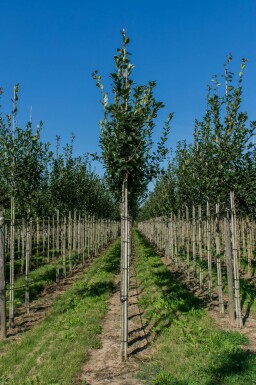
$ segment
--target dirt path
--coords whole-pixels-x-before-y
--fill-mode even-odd
[[[143,361],[149,352],[148,346],[150,335],[143,324],[142,317],[142,312],[138,305],[138,288],[136,280],[135,271],[132,269],[130,279],[128,324],[129,330],[128,360],[125,363],[120,361],[120,293],[119,289],[120,283],[120,277],[118,276],[115,281],[116,289],[109,302],[109,310],[107,314],[103,325],[102,346],[100,349],[91,351],[89,360],[83,368],[82,374],[78,383],[81,384],[85,383],[89,385],[102,385],[106,384],[117,385],[139,385],[142,383],[135,378],[135,374],[139,369],[139,363]]]

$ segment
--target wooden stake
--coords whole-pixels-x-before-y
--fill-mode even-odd
[[[1,331],[1,339],[5,339],[7,337],[6,322],[6,293],[5,272],[5,234],[4,215],[4,211],[1,207],[0,210],[0,309]]]

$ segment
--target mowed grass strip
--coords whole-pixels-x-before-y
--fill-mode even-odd
[[[242,333],[221,330],[216,326],[214,321],[203,308],[203,304],[190,292],[188,292],[184,284],[175,277],[162,262],[160,258],[144,238],[136,232],[135,237],[136,261],[136,270],[141,291],[139,303],[144,310],[144,315],[152,332],[156,337],[152,343],[154,348],[152,358],[141,369],[140,377],[146,384],[163,385],[229,385],[256,384],[256,355],[249,351],[241,348],[241,344],[245,346],[249,343],[247,339]]]
[[[29,273],[29,290],[30,302],[36,299],[44,289],[47,286],[56,282],[56,264],[51,263],[41,266],[34,270]],[[25,300],[25,275],[19,277],[15,280],[14,287],[14,301],[15,309],[24,304]],[[9,294],[9,283],[7,286],[7,295]],[[7,296],[7,306],[9,305],[9,299]]]
[[[30,301],[37,299],[44,289],[48,286],[56,283],[56,270],[57,260],[48,263],[35,268],[29,272],[29,295]],[[19,275],[15,278],[14,287],[14,304],[15,310],[25,302],[25,275]],[[63,278],[63,262],[60,258],[58,262],[59,268],[59,274],[60,278]],[[79,262],[78,257],[74,254],[72,257],[72,263],[75,268],[79,266]],[[8,298],[10,286],[7,283],[7,307],[9,304],[9,298]],[[68,265],[69,261],[67,259],[66,264],[66,270],[68,271],[69,266]],[[8,274],[5,275],[8,276]]]
[[[0,343],[0,385],[70,385],[75,383],[83,363],[87,360],[86,352],[91,348],[100,348],[101,323],[107,310],[107,302],[114,287],[114,278],[119,268],[120,254],[120,240],[117,240],[96,260],[85,274],[82,279],[76,282],[69,290],[56,300],[51,311],[45,320],[23,335],[19,341],[8,341]]]

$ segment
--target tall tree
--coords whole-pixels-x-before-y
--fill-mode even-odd
[[[122,31],[123,43],[122,48],[117,50],[117,55],[114,56],[115,64],[115,71],[111,73],[113,102],[109,101],[108,95],[105,91],[97,71],[93,75],[102,94],[102,101],[104,112],[104,118],[100,123],[100,145],[102,152],[101,158],[106,169],[106,176],[110,186],[122,205],[122,237],[123,243],[121,259],[122,278],[121,289],[121,358],[126,359],[127,355],[127,348],[128,330],[127,326],[128,314],[128,273],[129,231],[128,216],[135,212],[139,200],[146,191],[148,183],[159,173],[160,163],[167,154],[167,149],[165,145],[169,131],[169,123],[173,115],[170,114],[164,127],[161,138],[155,151],[152,136],[155,125],[155,120],[160,109],[164,107],[163,103],[156,100],[153,94],[156,83],[151,81],[146,85],[136,86],[131,78],[131,74],[134,67],[129,58],[130,54],[127,52],[128,38],[124,30]]]

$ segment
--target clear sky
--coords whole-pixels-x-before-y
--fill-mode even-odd
[[[157,80],[156,95],[166,106],[159,117],[156,132],[156,138],[160,132],[162,123],[170,111],[175,112],[168,144],[174,149],[177,141],[185,139],[191,142],[195,118],[201,118],[205,110],[206,87],[213,74],[222,74],[226,55],[231,51],[234,59],[231,67],[235,73],[239,72],[240,59],[245,56],[249,61],[245,72],[244,91],[244,109],[248,112],[250,120],[256,119],[255,97],[256,93],[256,0],[158,0],[98,1],[76,0],[0,0],[1,29],[0,40],[0,85],[4,90],[2,101],[3,108],[10,111],[13,85],[20,82],[20,98],[18,119],[21,126],[29,117],[30,105],[33,109],[33,123],[44,120],[43,139],[54,144],[56,135],[61,135],[63,145],[68,142],[72,132],[76,135],[75,154],[98,151],[99,128],[98,123],[102,116],[99,91],[90,75],[97,68],[103,79],[103,83],[109,86],[109,74],[114,68],[113,56],[121,43],[120,29],[125,28],[131,40],[130,49],[135,67],[133,76],[138,84],[143,84],[150,80]]]

